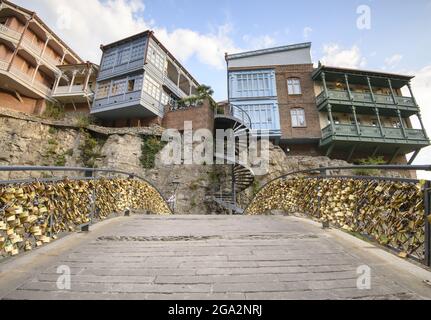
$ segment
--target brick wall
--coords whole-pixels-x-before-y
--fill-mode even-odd
[[[303,65],[296,65],[276,66],[276,82],[280,116],[280,122],[282,133],[281,139],[314,138],[321,138],[321,131],[319,121],[319,117],[315,102],[314,84],[311,78],[311,74],[313,71],[313,64],[305,64]],[[306,120],[306,127],[302,128],[292,128],[291,110],[295,108],[304,108]],[[287,83],[288,78],[298,78],[300,81],[302,94],[298,95],[289,95]]]
[[[207,100],[202,106],[188,108],[183,110],[171,111],[165,110],[165,115],[163,119],[162,126],[171,129],[184,130],[184,121],[192,121],[193,125],[193,130],[205,128],[213,131],[214,127],[214,111]]]

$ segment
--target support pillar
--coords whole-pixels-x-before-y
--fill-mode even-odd
[[[90,78],[93,71],[92,67],[90,65],[87,70],[87,74],[85,79],[84,84],[83,90],[84,92],[87,91]]]
[[[23,40],[25,33],[26,32],[28,28],[30,23],[32,20],[35,14],[34,12],[31,17],[27,20],[24,28],[22,32],[21,36],[15,49],[11,59],[8,67],[7,72],[9,72],[15,58]]]
[[[336,134],[336,130],[335,128],[334,121],[332,113],[332,108],[331,104],[328,104],[327,110],[328,108],[328,113],[330,120],[331,130],[332,134]]]
[[[401,113],[399,109],[398,105],[392,85],[391,79],[389,77],[388,79],[388,83],[393,101],[397,108],[396,113],[397,111],[397,116],[398,116],[402,131],[404,138],[408,138],[406,132],[402,119]]]
[[[379,127],[381,134],[381,135],[384,139],[385,136],[385,133],[382,125],[380,116],[379,111],[380,110],[376,107],[375,106],[375,111]]]
[[[47,47],[48,43],[50,39],[50,37],[48,36],[46,41],[45,42],[44,46],[41,52],[41,55],[39,56],[43,57]]]
[[[353,155],[357,147],[357,144],[355,144],[351,149],[347,158],[347,162],[350,162],[352,157],[353,157]]]
[[[31,84],[33,85],[35,78],[40,66],[40,61],[38,61],[38,63],[33,74]]]
[[[353,115],[356,128],[358,136],[359,135],[361,135],[361,131],[360,127],[358,123],[356,111],[356,107],[353,105],[351,107]]]
[[[392,164],[395,159],[399,154],[400,150],[400,147],[397,147],[395,151],[389,162],[389,164]]]
[[[326,76],[324,72],[321,73],[321,78],[324,89],[325,95],[328,99],[329,98],[328,94],[328,90],[326,80]]]
[[[71,81],[69,87],[69,94],[72,90],[73,85],[76,75],[77,71],[75,70],[74,69]]]

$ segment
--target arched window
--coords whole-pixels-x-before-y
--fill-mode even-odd
[[[293,108],[295,109],[291,109],[291,114],[292,126],[293,128],[297,128],[306,127],[305,113],[304,109],[300,108]]]
[[[301,86],[299,78],[290,78],[287,80],[288,86],[288,94],[291,95],[298,95],[302,94]]]

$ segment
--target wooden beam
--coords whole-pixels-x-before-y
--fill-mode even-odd
[[[335,143],[332,143],[330,147],[328,149],[326,153],[326,157],[330,157],[330,154],[331,156],[333,150],[335,146]]]
[[[399,153],[401,149],[399,146],[395,151],[389,162],[389,164],[393,164],[392,163],[399,154]]]
[[[371,157],[375,157],[380,148],[380,146],[376,146],[371,156]]]
[[[409,166],[410,165],[413,163],[420,151],[420,149],[417,149],[412,156],[408,162]]]
[[[357,144],[353,145],[353,146],[350,151],[348,157],[346,161],[349,162],[350,162],[353,155],[357,147]]]

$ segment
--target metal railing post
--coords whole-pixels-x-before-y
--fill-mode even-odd
[[[428,219],[431,218],[431,182],[427,181],[424,186],[424,212],[425,234],[425,245],[424,243],[425,249],[425,264],[429,267],[431,267],[431,221]]]
[[[328,221],[326,217],[323,221],[322,219],[322,228],[324,229],[328,229],[330,227],[329,223],[329,219]],[[327,176],[327,170],[325,169],[321,169],[319,170],[321,177],[322,175],[322,182]],[[321,215],[321,209],[320,211],[321,203],[321,198],[320,196],[318,200],[319,206],[319,215]]]

